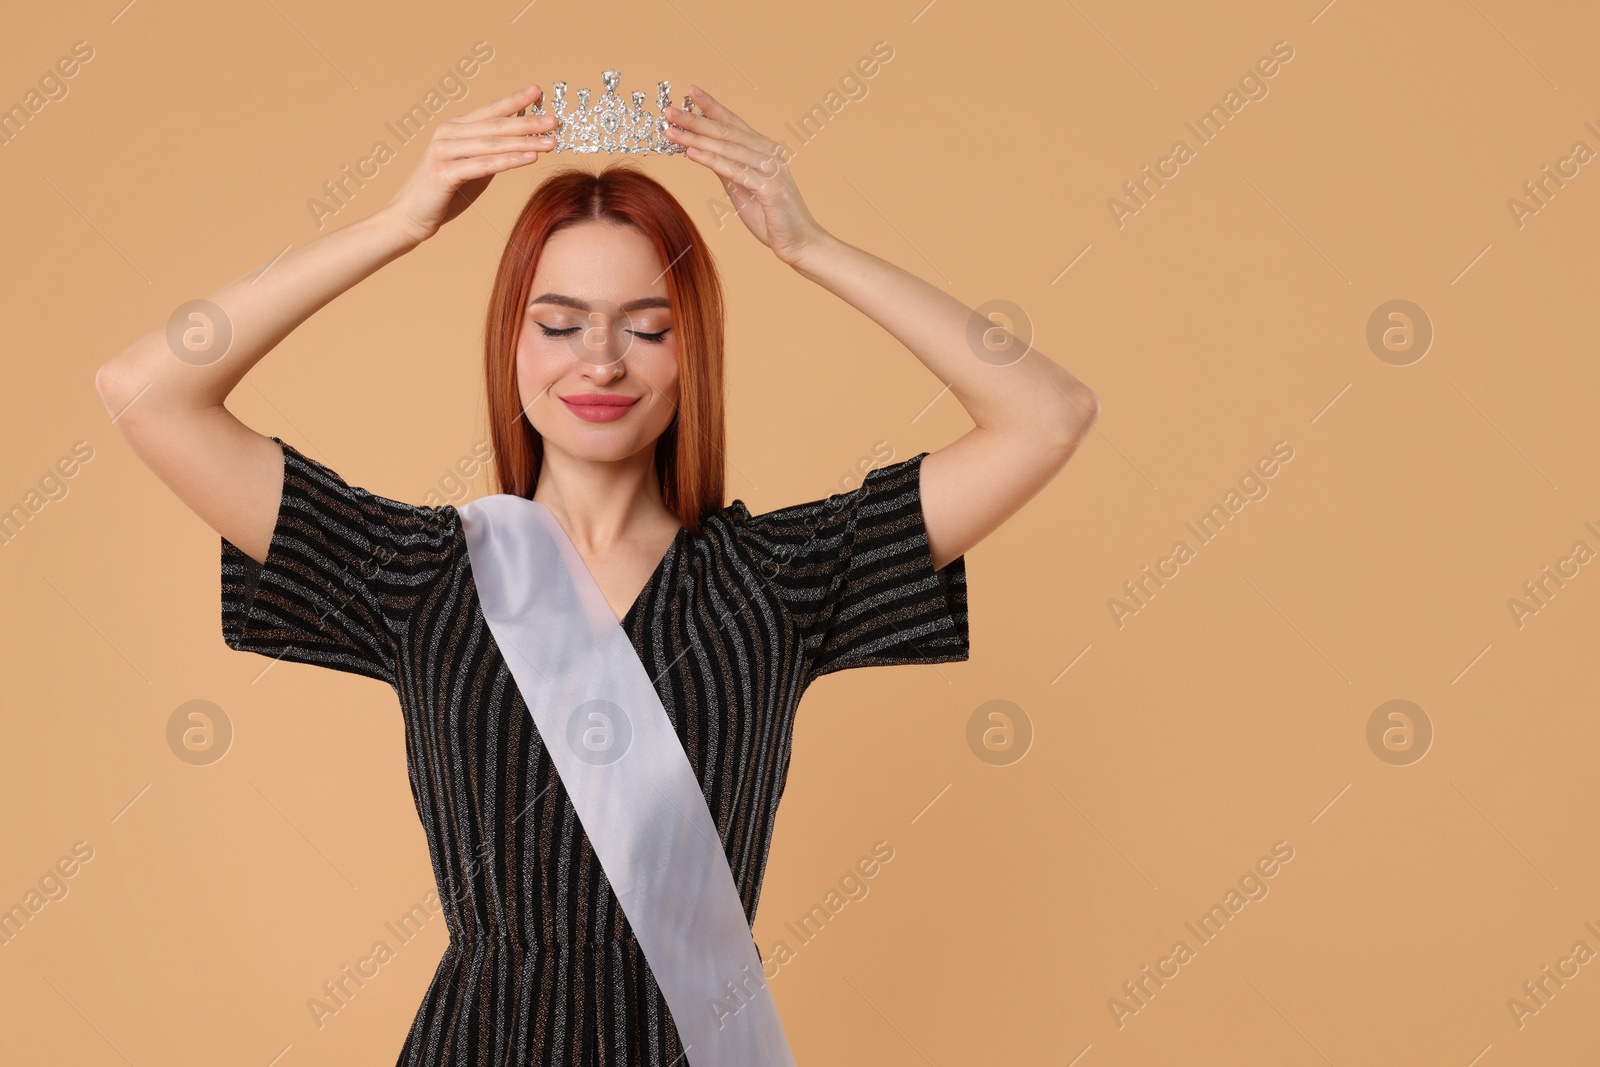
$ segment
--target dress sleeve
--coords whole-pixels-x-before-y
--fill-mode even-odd
[[[805,682],[835,671],[857,667],[960,661],[970,659],[964,555],[934,570],[921,504],[920,464],[927,451],[867,473],[861,486],[850,492],[749,517],[743,523],[746,544],[759,569],[791,613],[803,637],[806,660]]]
[[[221,538],[221,620],[224,639],[230,648],[361,675],[396,685],[401,642],[413,607],[449,566],[459,522],[454,508],[405,504],[350,486],[337,473],[273,436],[283,449],[284,474],[278,511],[266,561],[260,564],[225,538]]]

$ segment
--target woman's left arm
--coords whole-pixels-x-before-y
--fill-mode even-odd
[[[898,266],[826,234],[791,264],[794,269],[850,303],[893,335],[944,383],[976,424],[966,434],[923,458],[920,475],[924,520],[935,570],[964,554],[1040,492],[1066,464],[1099,415],[1098,397],[1087,385],[1037,350],[1007,335],[1001,347],[1005,359],[989,363],[975,352],[975,312],[950,294]],[[979,318],[985,332],[1003,328]]]
[[[778,144],[758,133],[704,91],[690,87],[704,116],[668,108],[669,136],[687,147],[689,156],[717,173],[744,224],[786,264],[857,308],[905,345],[956,396],[976,425],[965,435],[922,459],[920,479],[924,518],[935,569],[966,553],[1045,487],[1069,460],[1100,414],[1097,395],[1073,374],[1027,344],[1006,333],[999,355],[971,340],[976,330],[1001,331],[959,300],[913,274],[832,235],[815,222],[802,201]]]

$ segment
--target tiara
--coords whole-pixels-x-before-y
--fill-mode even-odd
[[[553,110],[561,124],[551,133],[558,139],[554,151],[623,153],[677,155],[686,154],[685,146],[668,140],[665,129],[678,126],[665,118],[664,111],[670,103],[670,81],[658,82],[655,112],[644,109],[645,93],[639,90],[632,91],[630,107],[615,91],[620,79],[619,71],[607,69],[602,72],[605,91],[591,108],[590,103],[591,90],[587,87],[577,90],[577,110],[569,112],[566,96],[567,83],[559,80],[553,84]],[[526,106],[519,115],[546,115],[542,98],[539,103]],[[681,111],[704,114],[685,94]]]

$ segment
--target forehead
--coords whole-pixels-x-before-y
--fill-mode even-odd
[[[665,296],[667,291],[664,265],[649,239],[633,227],[617,223],[589,221],[567,227],[548,237],[533,277],[531,294],[556,292],[587,299],[606,299],[618,304],[642,296]]]

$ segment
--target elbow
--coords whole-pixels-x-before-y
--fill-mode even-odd
[[[98,368],[94,380],[95,389],[110,416],[115,419],[127,409],[142,387],[135,384],[134,379],[125,361],[119,356],[103,364]]]
[[[1081,429],[1076,432],[1085,433],[1098,421],[1101,409],[1098,395],[1091,389],[1083,385],[1078,391],[1078,396],[1073,399],[1072,412],[1069,416],[1069,423],[1075,426],[1081,422]]]
[[[1097,394],[1088,387],[1079,383],[1063,394],[1066,402],[1061,413],[1053,424],[1056,430],[1053,439],[1063,451],[1065,458],[1069,458],[1099,419],[1101,407]]]

